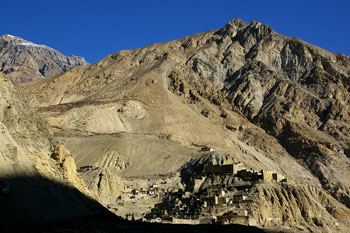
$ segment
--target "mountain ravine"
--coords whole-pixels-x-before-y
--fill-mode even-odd
[[[94,64],[77,67],[58,76],[17,85],[17,89],[25,98],[52,127],[57,140],[72,153],[80,173],[91,192],[98,197],[101,203],[115,213],[126,218],[144,219],[148,216],[164,216],[165,209],[177,204],[171,200],[176,190],[184,190],[181,208],[199,208],[209,215],[209,196],[214,184],[227,194],[219,194],[228,201],[232,193],[234,199],[231,211],[218,213],[219,201],[212,205],[213,210],[221,219],[232,212],[251,220],[242,224],[258,226],[262,228],[296,232],[347,232],[350,225],[350,173],[349,94],[350,58],[342,54],[334,54],[296,38],[291,38],[278,34],[266,25],[254,21],[249,24],[239,19],[234,19],[220,29],[201,33],[162,44],[155,44],[132,50],[125,50],[108,56]],[[226,165],[243,166],[246,174],[256,174],[254,179],[242,172],[229,175],[221,170],[215,172],[209,168]],[[234,198],[238,194],[247,198],[246,202]],[[197,202],[194,197],[204,196],[208,199]],[[270,171],[274,174],[272,179],[266,178]],[[149,194],[156,187],[158,195]],[[198,187],[192,183],[201,182]],[[141,194],[145,189],[148,194]]]

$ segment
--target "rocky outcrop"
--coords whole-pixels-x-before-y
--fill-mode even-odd
[[[257,203],[256,210],[253,211],[253,215],[266,226],[271,225],[279,226],[282,222],[286,225],[293,229],[295,229],[302,226],[311,231],[317,231],[321,227],[323,232],[347,232],[346,226],[349,224],[348,218],[343,217],[348,215],[349,210],[327,194],[321,189],[312,185],[301,187],[300,185],[286,184],[279,185],[268,183],[259,185],[251,189]],[[342,220],[345,224],[339,224]]]
[[[84,58],[71,55],[66,56],[56,50],[44,45],[38,45],[15,36],[8,35],[0,36],[0,71],[6,74],[14,84],[25,82],[45,77],[55,76],[67,71],[75,67],[88,64]]]
[[[221,64],[226,64],[227,75],[222,83],[225,86],[221,89],[233,108],[239,111],[254,123],[262,127],[268,133],[277,138],[288,152],[296,158],[314,174],[321,181],[322,185],[338,199],[349,207],[349,202],[345,196],[349,194],[350,183],[345,180],[349,175],[349,168],[350,162],[347,158],[347,151],[350,140],[345,129],[349,128],[349,108],[348,87],[350,58],[341,54],[333,54],[295,38],[288,38],[280,35],[273,31],[267,26],[257,22],[253,22],[238,31],[232,24],[237,26],[238,22],[235,20],[217,33],[222,41],[215,40],[218,46],[225,46],[225,41],[229,41],[229,46],[225,53],[237,54],[238,51],[243,51],[243,56],[238,63],[235,58],[222,56]],[[237,63],[245,64],[238,68]]]
[[[8,77],[0,72],[0,195],[1,211],[0,228],[5,232],[17,232],[29,231],[30,227],[48,221],[55,221],[63,219],[107,213],[95,200],[93,196],[86,187],[80,176],[76,171],[74,159],[64,147],[53,140],[49,125],[38,116],[24,101],[16,92]]]
[[[107,207],[110,203],[114,204],[116,202],[116,198],[120,196],[121,192],[124,188],[123,183],[120,178],[116,173],[115,175],[115,170],[108,168],[101,168],[97,167],[99,168],[86,169],[81,172],[83,178],[85,182],[91,193],[92,193],[99,198],[99,202],[103,204]]]

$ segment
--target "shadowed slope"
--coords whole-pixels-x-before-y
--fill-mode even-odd
[[[15,177],[0,178],[0,186],[1,190],[0,197],[0,226],[1,232],[27,232],[39,225],[46,223],[71,220],[85,216],[103,216],[107,217],[112,214],[102,206],[95,200],[84,195],[74,187],[70,187],[65,184],[52,181],[40,176],[17,176]]]

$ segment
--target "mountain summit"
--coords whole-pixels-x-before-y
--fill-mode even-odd
[[[69,70],[74,67],[88,64],[84,58],[71,55],[65,56],[58,51],[47,46],[35,44],[18,37],[10,35],[4,35],[0,37],[0,71],[6,74],[11,80],[15,84],[34,80],[40,78],[58,75]]]

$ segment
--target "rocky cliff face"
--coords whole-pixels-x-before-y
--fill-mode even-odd
[[[249,25],[239,20],[233,20],[222,29],[216,32],[209,42],[208,48],[203,48],[200,53],[208,54],[209,50],[219,62],[210,62],[209,57],[194,57],[189,60],[194,72],[208,79],[212,79],[212,83],[218,87],[234,109],[239,111],[251,121],[279,140],[282,146],[304,166],[308,168],[320,181],[324,188],[331,192],[335,197],[349,207],[350,184],[347,179],[350,165],[349,156],[349,146],[350,139],[348,134],[350,110],[349,103],[350,58],[342,54],[333,54],[295,38],[289,38],[279,35],[267,26],[254,21]],[[220,70],[224,75],[217,75],[216,70]],[[210,70],[204,73],[205,68]],[[211,64],[210,68],[205,64]],[[215,73],[217,77],[210,74]]]
[[[58,51],[44,45],[38,45],[15,36],[7,35],[0,36],[0,71],[6,74],[14,84],[34,80],[40,78],[58,75],[69,70],[74,67],[88,64],[84,58],[72,55],[66,56]]]
[[[219,151],[231,154],[251,168],[274,170],[295,181],[295,187],[275,187],[263,186],[258,190],[266,211],[261,214],[261,226],[272,211],[294,229],[301,227],[306,230],[308,225],[325,232],[344,231],[349,223],[343,216],[349,216],[350,183],[349,135],[349,93],[350,57],[340,54],[333,54],[295,38],[291,38],[280,35],[267,26],[254,21],[250,24],[235,18],[221,29],[199,34],[162,44],[155,44],[130,51],[121,51],[105,58],[96,64],[76,68],[51,80],[43,80],[17,86],[27,99],[55,128],[55,134],[66,137],[102,134],[108,135],[118,133],[164,135],[170,140],[180,142],[183,146],[202,145],[213,147]],[[295,200],[295,205],[291,205],[282,212],[276,209],[276,204],[271,198],[280,200],[279,206],[287,206],[291,199]],[[339,214],[327,209],[327,202],[340,209]],[[317,215],[317,206],[322,206],[322,214]],[[296,211],[301,211],[297,216],[290,216]],[[101,157],[106,151],[96,152]]]
[[[80,176],[76,171],[75,163],[72,155],[67,151],[63,145],[59,145],[52,137],[49,125],[38,116],[24,101],[16,92],[8,77],[0,72],[0,196],[1,210],[0,229],[4,232],[29,231],[31,226],[48,221],[100,214],[107,212],[95,201]]]

